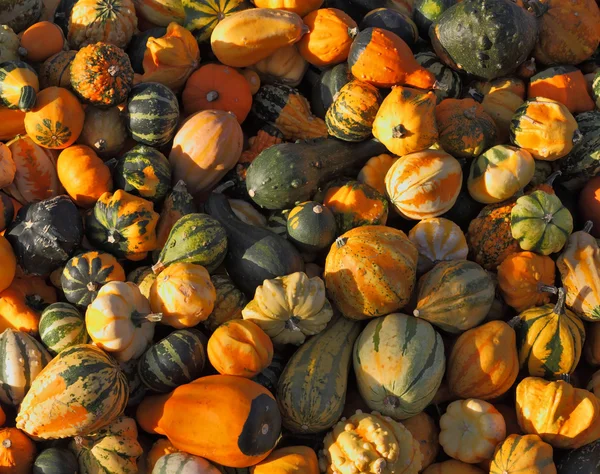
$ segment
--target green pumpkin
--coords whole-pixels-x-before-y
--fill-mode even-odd
[[[447,98],[459,98],[462,90],[462,82],[459,74],[453,69],[447,66],[432,52],[422,52],[415,55],[416,61],[424,68],[434,75],[439,87],[434,90],[438,103]]]
[[[573,219],[571,214],[556,195],[539,190],[528,195],[520,197],[511,211],[511,231],[513,238],[518,241],[521,249],[547,255],[560,251],[564,246],[573,230]]]
[[[398,36],[411,48],[415,45],[419,37],[417,26],[413,21],[409,15],[400,11],[390,8],[376,8],[365,15],[360,24],[360,31],[369,28],[381,28],[392,32]]]
[[[40,338],[44,344],[52,354],[57,354],[66,348],[80,344],[84,344],[88,342],[89,337],[86,329],[84,316],[78,311],[76,307],[68,303],[59,302],[49,305],[43,312],[40,319],[39,328]]]
[[[192,32],[199,43],[205,42],[209,40],[212,32],[218,23],[226,17],[234,13],[248,8],[249,4],[243,0],[183,0],[182,2],[186,16],[185,27]]]
[[[33,467],[32,474],[76,474],[79,468],[77,460],[73,454],[66,449],[60,448],[49,448],[42,451],[35,460]]]
[[[328,208],[315,201],[309,201],[304,203],[300,204],[290,211],[287,221],[287,231],[289,240],[297,247],[303,251],[310,252],[314,252],[329,248],[337,235],[337,226],[335,216],[332,211]]]
[[[332,105],[334,98],[341,89],[345,85],[353,79],[348,67],[348,64],[345,62],[323,71],[316,81],[312,88],[311,97],[311,109],[316,117],[324,118],[328,109]]]
[[[425,39],[429,39],[429,31],[432,24],[450,7],[457,3],[460,0],[415,0],[413,7],[413,18],[421,37]]]
[[[123,155],[119,160],[113,173],[114,184],[118,189],[122,189],[134,195],[136,195],[154,202],[159,202],[163,200],[167,194],[170,188],[171,178],[171,170],[169,162],[163,154],[154,148],[146,145],[137,145],[128,152]]]
[[[209,317],[202,324],[211,331],[215,330],[222,324],[229,321],[242,318],[241,312],[249,301],[241,290],[237,288],[229,276],[225,274],[215,274],[210,277],[216,292],[216,298],[213,310]]]

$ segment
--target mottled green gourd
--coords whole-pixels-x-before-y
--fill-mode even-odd
[[[322,250],[329,247],[337,235],[337,229],[336,218],[332,211],[328,208],[315,201],[308,201],[297,206],[290,211],[286,226],[289,240],[298,248],[304,251],[311,252]]]
[[[43,312],[40,319],[39,328],[40,338],[44,344],[52,354],[57,354],[69,347],[80,344],[88,343],[89,337],[86,329],[84,316],[78,311],[76,307],[68,303],[59,302],[49,305]]]

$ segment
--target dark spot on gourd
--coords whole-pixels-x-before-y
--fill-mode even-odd
[[[281,428],[281,417],[275,400],[270,396],[266,394],[262,394],[252,400],[248,415],[238,439],[238,447],[243,454],[249,456],[256,456],[264,454],[273,448],[280,434]]]

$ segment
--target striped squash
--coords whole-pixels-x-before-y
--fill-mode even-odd
[[[42,345],[35,339],[27,333],[7,328],[0,336],[0,352],[2,356],[0,360],[0,400],[4,403],[13,406],[19,405],[31,387],[33,381],[52,358]]]
[[[70,66],[76,54],[77,51],[69,50],[59,52],[47,59],[42,65],[39,72],[39,77],[40,87],[43,89],[53,86],[65,88],[70,88]]]
[[[419,414],[433,399],[442,381],[446,365],[443,342],[441,337],[428,322],[400,313],[395,313],[372,321],[367,325],[358,338],[354,346],[353,357],[353,364],[359,390],[362,397],[370,408],[399,421]]]
[[[176,452],[160,457],[152,470],[152,474],[221,474],[220,470],[208,461],[201,457],[192,455],[184,452]]]
[[[206,338],[201,332],[195,329],[181,329],[173,332],[146,351],[139,361],[138,370],[141,379],[145,386],[154,391],[162,393],[168,392],[181,385],[191,382],[199,377],[204,367],[206,359]]]
[[[153,82],[139,84],[131,89],[127,105],[128,127],[134,140],[147,145],[159,147],[169,142],[175,133],[179,118],[179,106],[177,98],[170,88],[162,84]]]
[[[178,220],[185,215],[198,212],[198,208],[194,201],[193,196],[188,192],[186,184],[183,180],[179,180],[175,185],[165,200],[161,211],[156,230],[157,236],[157,248],[162,249],[173,227]],[[158,257],[158,251],[156,258]]]
[[[134,0],[136,13],[139,19],[143,19],[150,24],[165,27],[172,22],[183,24],[185,20],[185,12],[181,0]]]
[[[275,352],[270,365],[261,372],[252,378],[252,380],[266,388],[274,395],[276,395],[278,382],[283,372],[287,360],[283,356],[282,354]]]
[[[437,98],[438,103],[447,98],[459,98],[462,90],[462,82],[459,74],[451,68],[447,66],[432,52],[427,51],[415,54],[415,59],[420,66],[426,69],[435,76],[438,86],[434,92]]]
[[[7,107],[11,109],[18,109],[24,111],[30,110],[34,105],[36,101],[36,95],[39,91],[39,82],[37,74],[33,68],[28,64],[22,61],[13,60],[0,64],[0,102]]]
[[[426,320],[449,333],[458,333],[476,326],[483,321],[489,312],[494,301],[495,287],[491,276],[480,266],[473,262],[465,260],[454,260],[438,263],[434,268],[419,279],[417,293],[417,305],[414,311],[415,316]]]
[[[226,17],[238,11],[248,8],[248,3],[244,0],[182,0],[186,18],[185,27],[193,33],[199,43],[207,41],[210,39],[212,32],[217,24]]]
[[[138,367],[139,359],[131,359],[128,361],[119,363],[121,368],[127,379],[129,396],[128,398],[127,407],[133,407],[138,406],[146,395],[148,391],[147,387],[143,384],[139,375]]]
[[[547,290],[554,290],[558,292],[558,299],[556,305],[547,304],[543,306],[531,308],[519,314],[514,326],[517,336],[517,342],[520,364],[531,376],[540,377],[557,377],[562,374],[571,374],[575,369],[580,359],[585,335],[585,331],[582,321],[570,310],[565,309],[566,292],[562,287],[557,290],[550,286]]]
[[[158,150],[150,146],[141,144],[135,146],[120,158],[114,170],[113,175],[114,183],[116,188],[121,189],[133,195],[139,196],[143,198],[156,203],[162,201],[166,196],[170,188],[171,182],[171,171],[169,163],[165,156]]]
[[[242,311],[248,302],[247,298],[241,290],[237,288],[229,276],[225,274],[216,274],[211,276],[211,280],[216,291],[216,298],[213,310],[209,317],[203,323],[206,328],[213,331],[222,324],[231,320],[242,319]]]
[[[489,474],[514,474],[518,473],[527,474],[556,474],[556,468],[553,461],[553,449],[551,445],[543,442],[541,438],[534,434],[522,435],[512,434],[496,447],[490,468]]]
[[[330,428],[339,420],[344,407],[353,346],[360,332],[360,324],[339,316],[326,329],[303,344],[288,362],[279,380],[276,397],[282,417],[283,426],[295,433],[316,433]]]
[[[152,268],[148,266],[142,266],[144,267],[139,267],[128,274],[126,281],[135,283],[138,287],[141,293],[147,298],[149,298],[150,290],[153,284],[156,279],[157,275],[153,273]]]
[[[59,302],[49,305],[42,313],[39,325],[39,332],[41,340],[51,353],[55,355],[72,346],[87,343],[89,338],[85,325],[85,320],[83,315],[78,311],[76,307],[68,303]]]
[[[81,344],[64,349],[48,364],[42,374],[36,378],[21,405],[16,421],[17,427],[31,436],[43,439],[53,439],[85,435],[96,431],[121,414],[126,406],[128,395],[128,390],[126,377],[114,360],[94,345]]]

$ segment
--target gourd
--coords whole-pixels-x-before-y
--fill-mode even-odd
[[[137,15],[139,19],[151,24],[165,27],[174,22],[182,25],[186,19],[185,11],[181,1],[173,0],[134,0]]]
[[[554,474],[557,472],[553,459],[553,447],[543,441],[538,435],[521,435],[512,434],[496,447],[490,470],[490,474],[514,474],[518,473],[537,474]]]
[[[229,276],[225,275],[216,274],[210,277],[215,288],[216,294],[216,298],[213,311],[203,323],[210,331],[213,331],[222,324],[229,321],[242,319],[241,311],[247,305],[247,300],[243,292],[237,288]]]
[[[308,68],[308,64],[299,51],[295,44],[277,50],[273,54],[250,67],[258,73],[262,84],[282,83],[294,87],[298,86],[301,82]],[[256,92],[258,92],[259,86]]]
[[[288,239],[299,249],[307,252],[311,252],[323,250],[332,244],[338,232],[335,216],[332,211],[328,208],[315,201],[309,201],[301,203],[290,211],[286,224],[287,228]]]
[[[321,7],[323,0],[252,0],[252,2],[256,7],[261,8],[279,9],[296,13],[300,16],[303,17],[309,13]]]
[[[158,459],[152,472],[162,473],[177,472],[177,471],[184,472],[207,474],[220,474],[219,469],[203,458],[201,457],[191,455],[184,452],[169,453]]]
[[[128,134],[125,122],[118,107],[112,107],[108,109],[102,109],[92,106],[88,106],[85,110],[85,118],[82,132],[79,137],[78,142],[91,148],[101,157],[105,159],[116,155],[123,147],[128,136]]]
[[[386,191],[385,184],[385,176],[391,167],[398,158],[387,154],[382,154],[370,158],[362,168],[357,176],[357,180],[372,187],[377,190],[380,194],[385,195]]]
[[[39,332],[40,338],[48,350],[55,355],[66,349],[76,345],[88,343],[89,337],[86,329],[84,316],[72,305],[68,303],[59,302],[51,304],[45,308],[41,315],[39,323]]]
[[[15,474],[30,474],[35,455],[36,449],[35,443],[30,439],[21,431],[15,428],[4,428],[0,430],[0,469],[8,473]]]
[[[154,467],[160,458],[169,454],[180,452],[177,448],[174,447],[170,441],[167,438],[161,437],[153,443],[145,457],[146,467],[148,472],[152,473]]]
[[[0,105],[0,120],[2,120],[3,128],[0,132],[0,140],[12,140],[15,136],[20,134],[23,135],[25,134],[24,122],[25,112],[17,109],[13,109]]]
[[[1,62],[0,73],[0,102],[5,106],[11,109],[18,109],[24,112],[31,110],[34,106],[36,101],[36,96],[39,91],[39,82],[38,77],[34,69],[25,62],[17,60]]]
[[[35,459],[33,466],[33,474],[71,474],[77,471],[79,467],[77,460],[71,452],[64,448],[47,448],[42,451]]]
[[[410,431],[414,439],[419,443],[421,452],[423,457],[422,462],[422,471],[434,462],[438,455],[440,450],[439,439],[439,429],[434,419],[425,412],[422,412],[417,415],[402,421],[403,426]]]
[[[165,198],[157,225],[156,229],[157,239],[157,248],[162,250],[167,239],[173,227],[178,220],[185,215],[197,212],[198,209],[191,195],[188,191],[184,181],[180,180],[173,187],[171,191]]]
[[[41,21],[32,25],[21,34],[20,41],[20,54],[26,58],[29,62],[42,62],[63,50],[65,43],[65,39],[62,31],[58,25],[48,21]]]
[[[542,71],[531,78],[528,90],[528,98],[543,97],[557,101],[565,105],[572,114],[576,114],[589,111],[594,110],[594,102],[590,96],[584,76],[582,71],[572,66],[562,66],[552,67]]]
[[[376,8],[368,12],[364,17],[360,23],[360,29],[363,30],[370,27],[375,27],[390,31],[398,36],[412,49],[419,38],[419,35],[416,24],[413,22],[411,14],[400,10],[402,9],[395,8],[398,2],[391,2],[390,8]]]
[[[293,473],[302,474],[316,474],[320,473],[319,464],[316,453],[312,448],[304,446],[288,446],[274,451],[265,459],[252,468],[252,474],[289,474]]]
[[[319,277],[309,278],[304,272],[298,272],[270,280],[265,280],[262,285],[257,287],[254,297],[242,311],[243,319],[254,323],[269,335],[275,344],[290,344],[300,345],[304,343],[307,336],[312,336],[322,331],[333,316],[333,310],[329,301],[326,297],[324,283]]]
[[[183,0],[182,3],[185,14],[185,27],[193,33],[198,43],[205,42],[209,40],[216,25],[226,17],[244,9],[249,5],[243,0],[219,0],[216,2],[208,0],[191,1]]]
[[[75,51],[70,50],[66,51],[61,51],[48,58],[41,66],[39,72],[39,77],[40,87],[43,89],[53,86],[65,88],[70,88],[70,66],[77,52]]]
[[[510,127],[512,119],[516,112],[524,103],[524,94],[518,93],[509,88],[494,88],[484,95],[482,105],[484,110],[494,121],[496,125],[497,135],[497,143],[509,143]]]
[[[36,277],[30,277],[26,278],[14,278],[9,287],[0,293],[0,313],[3,317],[0,320],[0,333],[8,328],[35,334],[38,332],[39,321],[41,311],[49,304],[56,302],[56,291],[51,287],[45,284],[43,279]]]
[[[558,474],[568,474],[574,470],[572,469],[593,469],[593,467],[598,461],[598,446],[600,446],[600,441],[595,441],[580,448],[568,451],[557,459],[556,466]]]
[[[17,265],[16,257],[12,248],[8,240],[4,236],[0,236],[0,256],[3,266],[3,271],[0,277],[0,293],[8,288],[11,284],[15,276]]]
[[[311,88],[311,99],[310,101],[313,112],[317,117],[324,118],[327,111],[333,102],[333,98],[342,87],[354,78],[348,68],[348,64],[345,62],[324,70],[315,81]]]
[[[7,61],[11,61],[18,60],[19,56],[18,51],[20,46],[20,42],[19,38],[15,33],[10,26],[4,24],[0,26],[0,45],[2,46],[0,54],[0,63],[3,63]]]
[[[155,203],[162,202],[170,189],[171,179],[171,169],[167,158],[155,148],[139,143],[121,157],[114,168],[113,173],[115,187],[136,196],[139,196]]]

